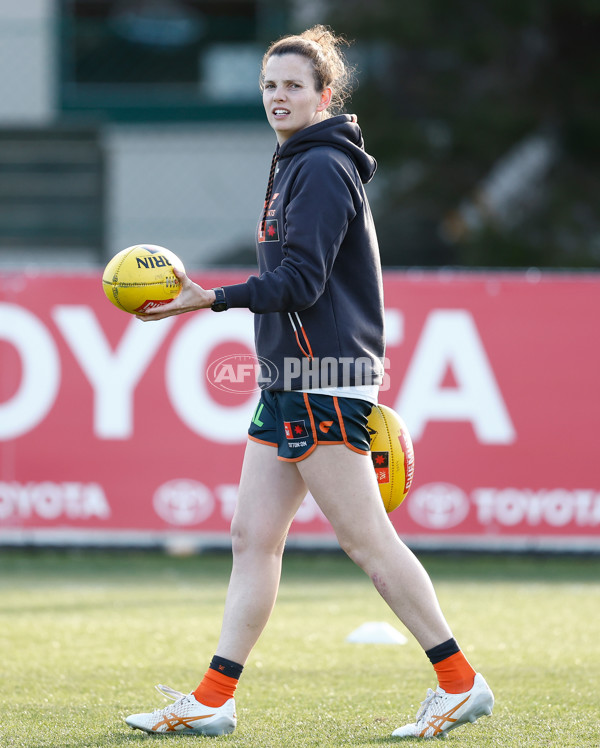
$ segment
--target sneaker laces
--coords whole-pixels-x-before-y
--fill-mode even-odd
[[[175,701],[179,699],[185,695],[185,694],[170,687],[162,684],[158,684],[154,687],[159,693],[165,697]]]
[[[153,717],[165,716],[169,712],[182,700],[187,698],[187,695],[163,684],[156,684],[155,688],[163,697],[170,698],[174,703],[161,709],[157,709],[152,712]]]
[[[427,712],[432,705],[433,701],[441,694],[429,688],[426,695],[425,699],[421,703],[420,708],[416,716],[416,720],[417,722],[423,718],[424,718]]]

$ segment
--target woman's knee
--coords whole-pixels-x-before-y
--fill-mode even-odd
[[[266,524],[260,527],[251,526],[234,518],[231,527],[231,535],[232,551],[233,555],[238,557],[250,553],[256,553],[282,555],[285,542],[285,536],[282,538],[280,533],[270,533]]]
[[[367,543],[354,533],[337,533],[337,539],[340,547],[349,558],[362,569],[367,564],[370,554],[370,550]]]
[[[398,541],[397,534],[390,532],[388,526],[373,524],[369,527],[346,527],[336,533],[339,545],[352,561],[368,574],[385,562],[386,558],[391,556],[394,546]]]

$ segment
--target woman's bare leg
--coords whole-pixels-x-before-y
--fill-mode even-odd
[[[298,463],[298,470],[319,506],[332,524],[341,547],[370,577],[378,591],[394,612],[426,651],[451,638],[452,634],[440,608],[431,580],[419,561],[398,536],[385,511],[379,492],[370,457],[354,452],[342,445],[318,446],[309,457]]]
[[[276,448],[249,440],[244,457],[237,504],[232,523],[233,566],[225,606],[221,634],[215,654],[243,665],[263,630],[271,614],[277,595],[280,580],[282,555],[289,527],[306,493],[306,487],[295,464],[278,460]]]

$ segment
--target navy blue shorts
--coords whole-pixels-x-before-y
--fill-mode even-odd
[[[277,447],[279,460],[295,462],[304,459],[320,444],[343,444],[359,454],[370,454],[370,440],[367,423],[373,405],[365,400],[293,391],[273,391],[263,390],[259,403],[254,413],[248,433],[253,441]]]

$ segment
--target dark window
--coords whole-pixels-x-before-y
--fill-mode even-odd
[[[282,34],[282,11],[269,12],[269,4],[259,0],[63,0],[60,28],[61,44],[61,105],[64,112],[98,113],[113,119],[135,119],[139,120],[228,118],[262,116],[258,86],[259,67],[266,41]]]

